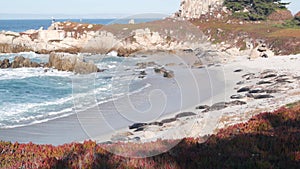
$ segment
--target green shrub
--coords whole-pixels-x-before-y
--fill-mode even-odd
[[[264,20],[273,12],[277,9],[286,9],[286,5],[290,4],[289,3],[285,3],[279,2],[282,0],[225,0],[224,2],[224,6],[225,6],[230,10],[233,12],[233,16],[234,16],[241,19],[248,20],[254,20],[252,21],[260,20]],[[244,10],[248,11],[250,12],[244,12]]]
[[[300,28],[300,16],[299,18],[295,17],[294,19],[285,21],[282,25],[278,26],[280,27],[285,28]]]

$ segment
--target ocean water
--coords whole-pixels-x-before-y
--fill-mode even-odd
[[[51,19],[47,19],[43,20],[0,20],[0,31],[4,31],[23,32],[32,29],[40,29],[42,26],[45,30],[46,29],[51,25],[52,21]],[[104,25],[117,23],[124,24],[128,23],[130,19],[81,19],[83,20],[77,19],[58,19],[55,21],[59,22],[68,21],[76,22],[80,22],[94,24],[100,24]],[[145,19],[135,19],[135,23],[141,23],[148,22],[156,20],[158,20],[161,18],[149,18]]]
[[[143,90],[147,85],[139,83],[138,74],[134,69],[136,64],[140,60],[135,58],[123,58],[117,57],[96,55],[88,56],[81,54],[87,61],[93,61],[100,69],[106,69],[106,71],[87,75],[80,75],[69,72],[58,71],[54,69],[40,68],[28,68],[6,69],[0,69],[0,128],[11,128],[29,125],[67,116],[75,113],[78,111],[83,111],[87,108],[93,106],[94,100],[98,103],[106,102],[119,97]],[[17,55],[21,55],[34,61],[39,62],[44,62],[48,60],[49,56],[32,53],[19,53],[17,54],[0,54],[0,60],[7,58],[11,60]],[[80,99],[80,102],[76,102],[76,112],[74,109],[74,99]],[[75,83],[81,81],[80,85]]]
[[[37,68],[0,69],[0,128],[12,128],[45,122],[51,120],[71,115],[79,111],[83,111],[89,107],[95,106],[95,102],[100,103],[109,101],[125,95],[131,94],[135,92],[139,92],[149,86],[139,82],[138,73],[134,70],[134,66],[139,59],[133,58],[124,58],[96,55],[82,55],[86,61],[92,61],[101,69],[107,70],[100,73],[95,73],[88,75],[80,75],[69,72],[64,72],[53,69]],[[51,24],[51,20],[0,20],[0,30],[20,32],[31,29],[48,28]],[[0,60],[7,59],[13,60],[15,56],[21,55],[35,62],[43,63],[48,62],[49,56],[30,52],[28,53],[22,53],[0,54]],[[95,24],[128,23],[128,19],[117,20],[113,19],[84,19],[80,22]],[[158,19],[136,19],[135,23],[152,21]],[[70,20],[76,22],[81,20]],[[80,102],[76,102],[73,100],[80,100]],[[65,20],[56,20],[59,21],[67,21]],[[82,82],[79,84],[76,82]]]

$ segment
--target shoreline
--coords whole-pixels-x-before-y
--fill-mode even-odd
[[[300,100],[299,95],[300,91],[296,88],[277,95],[273,98],[261,100],[253,100],[246,98],[240,100],[247,102],[247,105],[237,106],[230,106],[220,110],[203,112],[194,108],[200,105],[206,105],[210,106],[216,103],[232,101],[231,96],[235,94],[238,87],[237,83],[243,80],[242,75],[249,73],[258,73],[264,70],[276,70],[280,73],[292,73],[300,76],[297,66],[299,55],[277,56],[267,59],[261,58],[253,60],[248,60],[245,56],[237,57],[227,63],[218,64],[207,66],[203,68],[190,68],[195,61],[195,57],[187,56],[180,57],[168,54],[158,54],[149,56],[144,61],[149,62],[154,61],[161,65],[167,65],[166,68],[175,72],[175,79],[167,79],[153,73],[153,67],[146,68],[147,75],[143,82],[144,84],[151,83],[150,87],[134,95],[133,101],[127,98],[123,98],[119,100],[108,102],[89,109],[83,112],[44,123],[19,128],[7,129],[1,130],[2,136],[1,140],[6,141],[17,141],[23,143],[33,142],[39,144],[50,144],[59,145],[71,142],[80,142],[91,139],[99,143],[115,141],[128,142],[143,142],[156,141],[156,139],[180,139],[188,137],[201,137],[213,134],[218,130],[234,124],[246,121],[258,113],[265,111],[271,111],[288,103]],[[136,102],[137,107],[145,111],[149,103],[144,102],[139,105],[137,101],[143,98],[151,96],[151,92],[157,91],[157,88],[166,93],[171,98],[168,105],[158,117],[152,116],[143,119],[143,111],[138,117],[145,121],[139,121],[138,119],[132,120],[132,113],[126,114],[121,114],[135,109],[127,110],[126,106]],[[128,126],[141,122],[151,123],[169,119],[184,112],[191,112],[197,114],[189,117],[178,118],[174,121],[166,123],[161,126],[149,126],[138,133],[128,129]],[[203,95],[203,97],[197,97],[191,98],[190,96],[195,94],[193,87],[198,89],[198,96]],[[183,96],[179,95],[183,93],[173,93],[177,89],[185,89]],[[188,81],[185,75],[188,71],[192,75]],[[158,92],[158,95],[153,97],[152,101],[162,97]],[[173,99],[179,96],[184,103]],[[295,96],[289,96],[289,100],[284,98],[293,92]],[[195,79],[195,75],[198,78],[196,84],[191,84]],[[172,84],[179,84],[180,88],[175,85],[171,88]],[[179,63],[181,62],[187,63],[185,66]],[[239,69],[243,70],[240,72],[233,72]],[[202,84],[206,79],[206,85]],[[207,87],[211,89],[207,93]],[[161,104],[154,102],[150,102],[159,105]],[[183,105],[178,107],[173,105]],[[265,103],[268,107],[263,106]],[[268,65],[264,64],[268,61]]]
[[[92,123],[89,118],[84,117],[88,115],[82,115],[82,113],[77,114],[62,118],[39,124],[35,124],[30,126],[8,129],[2,129],[2,140],[24,142],[30,142],[30,141],[43,144],[49,143],[60,144],[75,141],[81,141],[87,139],[89,139],[83,129],[79,122],[77,117],[80,116],[82,119],[82,121],[88,121],[88,123]],[[168,89],[167,85],[172,84],[175,80],[164,78],[154,73],[151,76],[154,80],[152,87],[158,88],[159,84],[163,84],[167,81],[170,81],[165,86],[163,90],[166,90],[171,96],[172,90]],[[115,104],[115,100],[111,102],[106,103],[99,105],[102,107],[112,107],[112,104]],[[128,122],[122,126],[116,126],[117,129],[125,128],[135,122],[130,121],[132,122]],[[96,112],[99,110],[92,108],[83,112],[94,112],[94,114],[101,119]],[[149,88],[142,92],[134,95],[142,95],[136,97],[144,97],[142,93],[151,92],[152,89]],[[176,108],[171,108],[174,106],[170,106],[166,112],[169,113],[173,112]],[[92,127],[99,126],[98,122],[95,122]],[[144,83],[146,84],[148,80],[151,81],[151,79],[146,79]],[[151,73],[153,70],[151,67],[148,71]],[[90,128],[90,125],[87,125],[86,128]],[[95,135],[93,130],[91,135]],[[65,133],[71,133],[69,134],[65,136]],[[102,141],[110,140],[108,138]],[[110,112],[107,112],[107,113],[109,117]],[[178,92],[176,96],[178,98]],[[69,138],[63,138],[67,136]],[[58,139],[60,141],[54,141]],[[95,116],[92,115],[88,117]],[[154,119],[152,117],[150,120]],[[174,101],[170,101],[171,103]]]
[[[160,119],[163,121],[172,121],[160,127],[153,125],[153,123],[159,123],[159,121],[152,122],[140,127],[140,126],[135,127],[131,130],[123,130],[114,136],[118,139],[114,142],[130,142],[141,143],[157,141],[157,139],[168,140],[175,140],[192,137],[193,138],[205,138],[209,135],[215,134],[217,131],[239,123],[246,122],[254,116],[263,112],[270,112],[275,110],[290,103],[296,102],[300,100],[299,79],[300,75],[300,71],[297,65],[300,61],[298,59],[299,55],[291,55],[287,56],[277,56],[267,59],[261,58],[254,60],[235,58],[238,59],[222,65],[224,72],[225,86],[225,93],[220,93],[214,97],[220,96],[224,99],[206,100],[187,109],[177,111],[173,114]],[[253,72],[258,77],[253,77],[252,81],[247,82],[247,79],[244,85],[251,84],[253,89],[251,89],[255,96],[246,96],[243,98],[236,99],[231,97],[239,94],[239,89],[243,88],[243,84],[238,84],[246,79],[243,76]],[[273,84],[269,86],[259,83],[264,80],[264,77],[259,77],[269,72],[269,74],[276,74],[276,78],[274,79],[267,77],[266,80],[273,81],[274,85],[277,85],[278,91],[273,91],[267,88],[271,87],[272,89]],[[197,110],[196,106],[203,105],[210,107],[213,110],[203,111]],[[195,114],[176,118],[175,115],[185,114],[183,113],[193,113]],[[235,76],[233,74],[240,76],[241,81]],[[263,66],[265,62],[269,62],[267,66]],[[218,105],[222,102],[222,106]],[[222,107],[224,103],[226,106]],[[257,89],[261,87],[263,89]],[[160,135],[156,137],[152,136]]]
[[[130,125],[139,121],[132,120],[128,120],[119,114],[110,110],[112,107],[117,108],[113,105],[118,103],[121,107],[122,102],[125,103],[129,101],[125,97],[119,101],[109,102],[99,105],[100,108],[106,111],[99,115],[99,109],[96,107],[86,110],[85,113],[81,113],[39,124],[17,128],[7,129],[1,129],[2,135],[1,139],[6,141],[31,142],[43,144],[61,144],[76,141],[82,141],[91,138],[87,136],[84,130],[88,130],[91,136],[96,137],[97,132],[101,134],[106,134],[107,131],[98,132],[96,128],[105,128],[105,130],[111,131],[107,125],[107,120],[99,124],[99,120],[102,120],[103,116],[111,123],[115,122],[116,118],[121,122],[115,126],[113,131],[121,129],[125,130]],[[193,106],[199,103],[200,98],[196,95],[194,99],[187,99],[192,90],[187,91],[188,92],[184,97],[186,98],[181,98],[180,93],[174,93],[174,88],[177,89],[176,81],[182,83],[185,81],[184,77],[176,71],[180,72],[183,66],[178,66],[175,68],[171,66],[167,69],[175,69],[175,78],[173,79],[164,78],[160,75],[154,73],[152,68],[148,68],[149,76],[142,82],[146,84],[151,83],[151,87],[147,88],[143,91],[133,95],[134,96],[133,100],[137,101],[141,98],[147,98],[151,92],[159,90],[164,91],[169,98],[166,109],[157,117],[173,115],[179,110],[183,110]],[[204,81],[209,76],[205,69],[195,69],[198,74],[201,73],[207,76],[200,80],[198,82]],[[152,116],[141,120],[148,122],[158,120],[156,117]],[[189,84],[186,87],[184,83],[182,88],[191,88],[198,89],[197,84]],[[150,105],[146,102],[136,106],[142,109]],[[202,100],[210,97],[211,93],[203,94]],[[110,141],[110,136],[106,136],[102,141]],[[111,113],[116,113],[118,117],[112,118]],[[196,80],[191,76],[189,81]],[[153,59],[150,55],[146,60]],[[208,81],[205,86],[211,86]],[[157,110],[151,110],[148,112],[154,112]],[[179,103],[182,99],[184,103]],[[170,58],[165,60],[169,62]],[[216,74],[218,72],[210,72]],[[169,88],[173,85],[173,89]],[[160,93],[156,96],[160,97]],[[89,115],[85,114],[89,111]],[[84,127],[79,123],[83,123]],[[176,61],[181,63],[181,60]],[[144,115],[141,112],[141,117]],[[203,88],[202,92],[206,90]],[[213,76],[216,78],[217,81],[217,76]],[[97,117],[95,118],[89,118],[91,117]]]

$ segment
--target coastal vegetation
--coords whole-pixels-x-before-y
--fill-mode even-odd
[[[280,0],[230,0],[225,0],[224,2],[224,6],[225,6],[230,10],[232,11],[234,16],[245,20],[250,20],[254,21],[261,20],[266,20],[269,15],[271,15],[274,11],[279,10],[287,10],[286,5],[290,4],[289,3],[285,3]]]
[[[209,39],[214,44],[219,45],[225,44],[224,50],[235,47],[241,50],[251,49],[246,44],[252,44],[254,48],[260,43],[264,43],[269,48],[277,55],[287,55],[300,53],[300,15],[299,13],[294,16],[286,8],[287,3],[282,3],[279,1],[251,1],[244,0],[240,1],[226,0],[224,4],[230,12],[221,10],[214,12],[213,15],[204,15],[198,19],[192,19],[191,22],[201,30]],[[243,16],[245,17],[238,17]]]
[[[108,153],[105,149],[112,147],[121,151],[127,150],[126,147],[131,147],[132,152],[127,152],[132,155],[139,152],[134,152],[135,147],[144,147],[145,150],[152,147],[162,147],[172,141],[164,140],[144,144],[130,143],[98,144],[92,141],[86,141],[83,143],[74,143],[62,145],[56,147],[52,145],[38,145],[31,143],[25,144],[6,142],[0,142],[0,168],[101,168],[184,168],[281,168],[298,168],[300,164],[300,102],[283,107],[273,112],[265,112],[251,118],[248,122],[237,124],[221,130],[217,134],[210,136],[205,143],[203,138],[187,138],[181,141],[178,145],[168,152],[153,157],[143,158],[127,158]]]
[[[296,28],[300,29],[300,12],[299,15],[294,15],[296,16],[292,19],[285,21],[282,26],[284,27],[291,28]]]

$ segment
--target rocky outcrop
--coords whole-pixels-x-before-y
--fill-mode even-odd
[[[13,68],[30,67],[38,67],[42,66],[40,64],[36,62],[32,62],[29,58],[25,58],[22,56],[16,56],[14,59],[14,61],[10,63],[9,59],[4,59],[2,62],[0,59],[0,68],[4,69],[7,68]]]
[[[222,5],[224,0],[182,0],[181,2],[180,9],[177,15],[180,17],[190,19],[196,19],[201,17],[201,16],[220,8]]]
[[[86,74],[100,71],[95,64],[91,63],[86,63],[83,59],[75,55],[68,54],[64,53],[51,53],[49,59],[49,61],[48,66],[62,71],[69,71],[81,74]]]
[[[7,32],[0,32],[0,52],[5,53],[10,53],[28,51],[32,51],[38,53],[48,54],[52,52],[58,52],[74,53],[84,52],[91,53],[106,54],[112,51],[116,51],[119,56],[127,56],[137,51],[152,51],[161,50],[168,51],[192,48],[196,44],[200,44],[204,37],[196,27],[190,23],[170,19],[166,19],[157,24],[156,22],[138,25],[134,28],[129,29],[127,25],[118,26],[110,25],[104,27],[99,25],[85,24],[68,22],[60,23],[53,23],[48,30],[30,30],[21,33]],[[185,30],[185,33],[180,33],[180,30]],[[191,31],[192,27],[197,33]]]
[[[268,17],[269,20],[278,21],[288,20],[293,18],[293,16],[291,12],[292,11],[286,10],[279,9],[281,10],[277,10],[270,14]]]
[[[168,78],[174,78],[175,75],[173,71],[171,70],[167,70],[163,67],[156,67],[155,69],[154,67],[154,72],[157,73],[159,73],[163,75],[163,77]]]
[[[9,59],[4,59],[2,62],[0,59],[0,67],[1,69],[12,68],[33,67],[31,68],[42,67],[47,67],[57,69],[63,71],[69,71],[81,74],[86,74],[96,72],[100,72],[100,68],[99,70],[96,65],[92,63],[87,63],[81,58],[76,55],[69,54],[63,53],[54,53],[54,52],[50,54],[49,61],[47,64],[42,63],[40,64],[36,62],[32,62],[29,58],[25,58],[22,56],[15,56],[14,61],[10,62]]]
[[[260,57],[266,58],[271,57],[275,55],[274,52],[273,52],[267,47],[265,43],[262,43],[259,45],[251,51],[249,59],[254,59]]]

